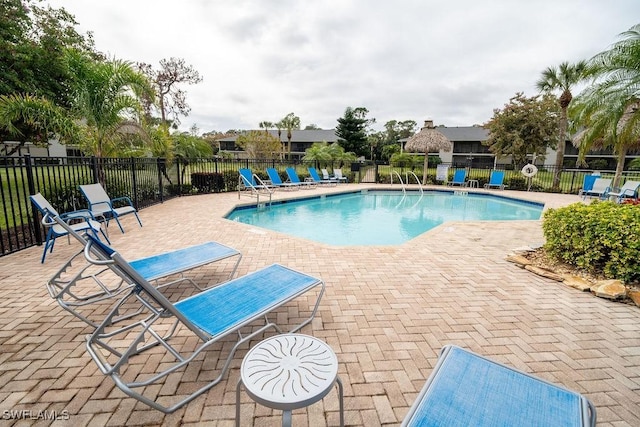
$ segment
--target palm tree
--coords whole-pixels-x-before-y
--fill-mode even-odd
[[[326,165],[331,163],[333,159],[332,153],[327,142],[323,141],[324,142],[319,142],[313,143],[311,147],[306,150],[303,159],[305,161],[314,161],[318,163],[322,168]]]
[[[76,76],[76,81],[74,97],[72,108],[72,115],[80,120],[83,124],[85,140],[84,151],[98,157],[102,157],[115,154],[118,139],[121,130],[125,127],[129,133],[136,128],[141,133],[145,130],[136,122],[142,110],[140,98],[143,94],[148,94],[154,92],[145,76],[134,69],[132,63],[119,60],[113,60],[105,62],[96,62],[83,55],[74,55],[70,59],[70,66]]]
[[[574,120],[574,126],[586,128],[577,135],[574,143],[580,147],[579,161],[583,161],[586,154],[593,148],[611,147],[618,157],[614,186],[619,186],[621,175],[624,168],[626,154],[633,150],[640,150],[640,23],[620,35],[624,38],[613,44],[611,48],[593,57],[588,63],[590,75],[594,76],[596,82],[587,88],[577,97],[568,113]]]
[[[12,137],[21,142],[27,142],[25,133],[26,129],[34,130],[36,134],[42,135],[40,139],[45,141],[54,136],[66,141],[78,142],[79,129],[74,120],[70,118],[67,111],[45,98],[28,95],[12,94],[0,96],[0,128]]]
[[[269,134],[269,129],[274,126],[274,123],[272,122],[267,121],[263,121],[259,123],[259,127],[262,129],[265,129],[265,133]]]
[[[617,157],[617,162],[613,185],[615,187],[619,187],[627,153],[631,151],[640,150],[640,114],[640,103],[640,99],[624,100],[609,97],[604,103],[598,95],[597,100],[588,98],[582,99],[578,98],[576,103],[569,112],[576,122],[585,126],[584,130],[578,133],[574,139],[574,144],[579,147],[579,162],[584,162],[585,154],[594,149],[612,148]]]
[[[538,89],[545,92],[562,91],[558,101],[561,111],[561,115],[558,126],[559,130],[559,135],[556,153],[556,162],[553,181],[553,188],[559,188],[561,173],[563,166],[565,147],[565,142],[567,138],[568,119],[567,110],[573,98],[571,90],[576,84],[585,79],[585,74],[587,66],[586,61],[580,61],[574,64],[570,64],[566,62],[561,63],[558,67],[550,67],[543,71],[540,79],[536,84]]]
[[[296,130],[300,129],[300,119],[301,118],[297,117],[293,112],[286,115],[280,122],[283,128],[287,130],[288,147],[287,149],[288,155],[288,159],[291,159],[291,146],[292,130]]]

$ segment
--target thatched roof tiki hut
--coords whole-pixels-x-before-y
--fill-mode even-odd
[[[428,152],[451,151],[453,146],[452,142],[443,134],[434,127],[432,120],[426,120],[420,131],[408,139],[404,149],[410,152],[421,152],[425,154],[424,161],[424,168],[422,184],[426,184],[428,161]]]

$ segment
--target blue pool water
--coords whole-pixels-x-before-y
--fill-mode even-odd
[[[366,191],[362,192],[322,196],[295,201],[275,202],[269,207],[248,207],[237,208],[227,215],[227,219],[337,246],[354,245],[389,245],[403,243],[447,221],[528,220],[540,219],[543,205],[530,202],[525,202],[498,196],[444,191],[408,192],[404,194],[398,191]]]

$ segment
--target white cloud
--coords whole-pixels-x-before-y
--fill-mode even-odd
[[[313,123],[325,128],[333,128],[347,106],[368,108],[379,129],[389,120],[414,120],[420,124],[426,117],[446,126],[462,126],[484,123],[517,92],[535,95],[535,83],[543,69],[567,61],[586,59],[608,47],[621,33],[639,22],[640,4],[637,0],[620,0],[610,3],[599,0],[539,0],[524,2],[505,0],[452,0],[445,2],[413,0],[326,0],[318,2],[241,0],[191,1],[182,2],[131,0],[127,2],[103,2],[83,0],[48,0],[53,7],[63,7],[77,18],[80,31],[93,31],[97,49],[117,58],[149,63],[157,67],[161,58],[182,57],[202,75],[203,83],[184,87],[192,112],[182,120],[185,130],[196,124],[202,131],[255,128],[262,120],[277,121],[291,111],[300,117],[303,125]]]

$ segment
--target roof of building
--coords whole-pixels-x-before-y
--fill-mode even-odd
[[[334,129],[325,130],[319,129],[312,130],[292,130],[291,142],[307,142],[309,143],[327,141],[325,142],[331,143],[336,142],[338,138],[335,133]],[[286,142],[288,141],[286,128],[280,132],[281,134],[280,138],[281,142]],[[233,136],[221,139],[218,141],[225,142],[235,142],[238,135]],[[278,134],[278,130],[269,130],[270,134],[277,138]]]

